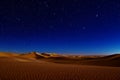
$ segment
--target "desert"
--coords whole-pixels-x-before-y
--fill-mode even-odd
[[[120,64],[119,66],[120,60],[120,55],[118,54],[111,55],[107,56],[93,57],[89,56],[85,57],[86,56],[80,57],[73,57],[61,55],[56,54],[52,55],[54,54],[41,53],[33,52],[23,54],[9,53],[1,52],[0,55],[0,80],[119,80],[120,78]]]

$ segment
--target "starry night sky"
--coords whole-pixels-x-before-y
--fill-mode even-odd
[[[82,53],[86,54],[90,53],[101,54],[116,53],[120,52],[120,0],[0,0],[0,51],[21,52],[37,51],[42,52],[47,52],[68,53]]]

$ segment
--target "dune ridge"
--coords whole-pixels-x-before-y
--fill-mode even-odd
[[[57,63],[66,64],[74,64],[87,65],[91,65],[106,66],[111,66],[120,67],[120,54],[115,54],[104,56],[78,56],[80,55],[76,56],[73,56],[63,55],[52,53],[45,53],[31,52],[22,54],[10,53],[6,52],[8,53],[4,52],[6,53],[2,52],[0,52],[0,57],[4,57],[15,58],[17,59],[18,57],[18,60],[23,59],[30,59],[39,60],[43,60],[49,62]]]

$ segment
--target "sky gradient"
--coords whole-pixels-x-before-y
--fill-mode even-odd
[[[19,52],[27,52],[31,51],[46,52],[68,53],[82,53],[86,54],[91,53],[102,54],[115,53],[119,53],[120,51],[120,0],[11,0],[1,0],[0,3],[0,51]]]

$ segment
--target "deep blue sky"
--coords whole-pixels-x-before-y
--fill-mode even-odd
[[[21,52],[37,51],[42,52],[47,52],[68,53],[81,53],[86,54],[91,53],[102,54],[115,53],[119,53],[120,51],[120,0],[0,0],[0,51]]]

